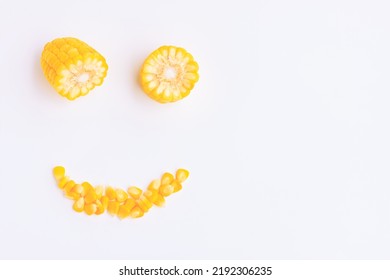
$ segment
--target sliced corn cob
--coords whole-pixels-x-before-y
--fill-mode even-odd
[[[189,53],[183,48],[171,46],[162,46],[150,54],[145,61],[141,70],[141,85],[146,94],[153,99],[161,103],[174,102],[179,100],[189,95],[190,92],[199,78],[198,71],[198,65],[190,53]]]
[[[173,193],[182,189],[181,183],[185,181],[189,175],[188,171],[184,169],[177,170],[175,178],[171,173],[164,173],[160,179],[156,179],[151,182],[144,192],[139,188],[134,186],[128,188],[127,192],[121,189],[115,189],[111,187],[93,186],[89,182],[84,182],[80,184],[70,179],[65,175],[65,168],[58,166],[53,169],[53,174],[60,189],[62,189],[66,197],[74,201],[73,206],[74,211],[79,212],[83,212],[89,215],[99,215],[103,213],[107,210],[108,213],[121,219],[129,217],[136,218],[142,217],[154,205],[159,206],[163,206],[165,202],[165,198]]]
[[[95,87],[101,85],[107,73],[108,67],[103,56],[87,44],[75,38],[66,37],[68,38],[58,38],[46,44],[42,53],[41,60],[41,65],[45,76],[49,82],[55,89],[60,94],[70,100],[72,100],[85,95]]]

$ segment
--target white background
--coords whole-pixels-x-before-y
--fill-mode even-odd
[[[309,1],[266,0],[256,1],[75,1],[0,1],[0,54],[1,58],[0,131],[0,259],[232,259],[390,259],[390,135],[389,131],[390,113],[390,2],[345,0]],[[125,188],[130,185],[144,186],[164,172],[183,167],[192,171],[181,192],[169,197],[165,209],[153,209],[143,219],[120,221],[107,215],[92,217],[72,212],[71,201],[63,198],[52,177],[52,168],[58,164],[65,165],[70,176],[76,180]],[[85,41],[105,56],[110,68],[104,84],[85,97],[70,102],[55,93],[43,76],[39,62],[41,51],[46,42],[61,36],[73,36]],[[137,81],[139,69],[147,55],[159,46],[167,44],[182,46],[192,53],[200,65],[200,80],[189,97],[175,104],[160,105],[143,94]]]

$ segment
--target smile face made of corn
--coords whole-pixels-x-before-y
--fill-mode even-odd
[[[73,200],[73,211],[82,212],[88,215],[99,215],[105,212],[123,219],[128,217],[135,218],[142,217],[154,205],[160,207],[165,204],[165,198],[182,189],[182,183],[189,177],[189,172],[184,169],[178,169],[174,175],[168,172],[164,173],[160,178],[154,179],[144,191],[136,186],[131,186],[126,191],[120,188],[115,188],[111,186],[94,186],[87,182],[78,183],[72,180],[66,175],[64,166],[56,166],[53,170],[53,174],[58,186],[63,192],[66,198]],[[93,48],[79,39],[67,37],[56,39],[46,44],[41,56],[41,64],[44,75],[49,82],[60,95],[71,101],[86,95],[97,86],[102,84],[107,74],[108,66],[104,57]],[[190,53],[182,48],[171,46],[162,46],[150,54],[144,62],[140,72],[140,81],[142,89],[149,97],[158,102],[163,103],[176,102],[188,96],[199,78],[198,71],[198,65]]]

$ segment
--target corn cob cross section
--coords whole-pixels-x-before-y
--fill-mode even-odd
[[[53,174],[56,180],[58,187],[63,191],[65,196],[73,201],[73,210],[77,212],[83,212],[89,215],[98,215],[102,214],[106,211],[113,216],[116,216],[122,219],[129,217],[134,218],[141,218],[154,205],[160,207],[165,206],[165,198],[182,189],[182,183],[189,177],[189,172],[184,169],[178,169],[175,175],[168,173],[164,173],[160,179],[156,179],[151,182],[145,191],[135,186],[131,186],[126,191],[119,188],[114,188],[110,186],[104,187],[99,186],[95,187],[87,182],[77,183],[69,178],[66,174],[65,167],[58,166],[53,169]]]
[[[79,97],[87,94],[94,88],[102,84],[107,73],[108,67],[103,56],[94,49],[79,39],[68,37],[66,38],[58,38],[46,44],[41,56],[41,66],[45,76],[49,82],[59,94],[70,100],[73,100]]]
[[[141,85],[145,93],[151,98],[161,103],[175,102],[189,95],[195,84],[199,78],[198,71],[199,67],[192,55],[182,48],[173,46],[162,46],[150,54],[146,59],[142,67],[140,75],[141,79]]]

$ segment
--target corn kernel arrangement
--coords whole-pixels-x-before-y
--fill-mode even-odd
[[[161,103],[175,102],[189,95],[190,92],[199,78],[198,71],[199,67],[192,55],[182,48],[171,46],[162,46],[150,54],[146,59],[141,70],[141,84],[144,91],[151,98]]]
[[[74,100],[79,97],[87,94],[94,88],[102,84],[107,73],[108,67],[103,56],[87,44],[75,38],[58,38],[46,44],[41,56],[41,65],[45,76],[49,82],[59,94],[65,97],[69,100]]]
[[[89,215],[98,215],[102,214],[106,211],[113,216],[116,216],[122,219],[129,217],[134,218],[141,218],[154,205],[160,207],[164,206],[165,202],[165,198],[182,189],[182,183],[189,177],[189,172],[184,169],[178,169],[175,175],[168,173],[164,173],[160,179],[156,179],[151,182],[144,192],[140,188],[133,186],[128,188],[127,191],[118,188],[97,186],[96,188],[86,181],[80,184],[73,181],[66,175],[65,168],[61,166],[58,166],[53,169],[53,174],[56,180],[58,186],[64,193],[65,197],[74,200],[73,209],[77,212],[83,212]]]
[[[74,200],[73,209],[77,212],[83,212],[89,215],[99,215],[105,212],[123,219],[128,217],[137,218],[142,217],[154,205],[161,207],[165,204],[165,198],[182,189],[182,183],[189,177],[189,172],[184,169],[178,169],[175,175],[165,172],[160,179],[153,180],[145,191],[133,186],[125,190],[111,187],[93,186],[89,182],[77,183],[66,176],[64,167],[58,165],[53,171],[58,187],[63,190],[65,197]],[[107,74],[108,66],[104,57],[94,49],[81,40],[69,37],[55,39],[45,45],[41,57],[41,67],[46,78],[58,93],[69,100],[73,100],[86,95],[97,86],[102,84]],[[162,46],[150,54],[144,62],[140,74],[142,88],[149,97],[161,103],[175,102],[189,95],[199,78],[198,71],[199,67],[192,55],[182,48],[171,46]]]

